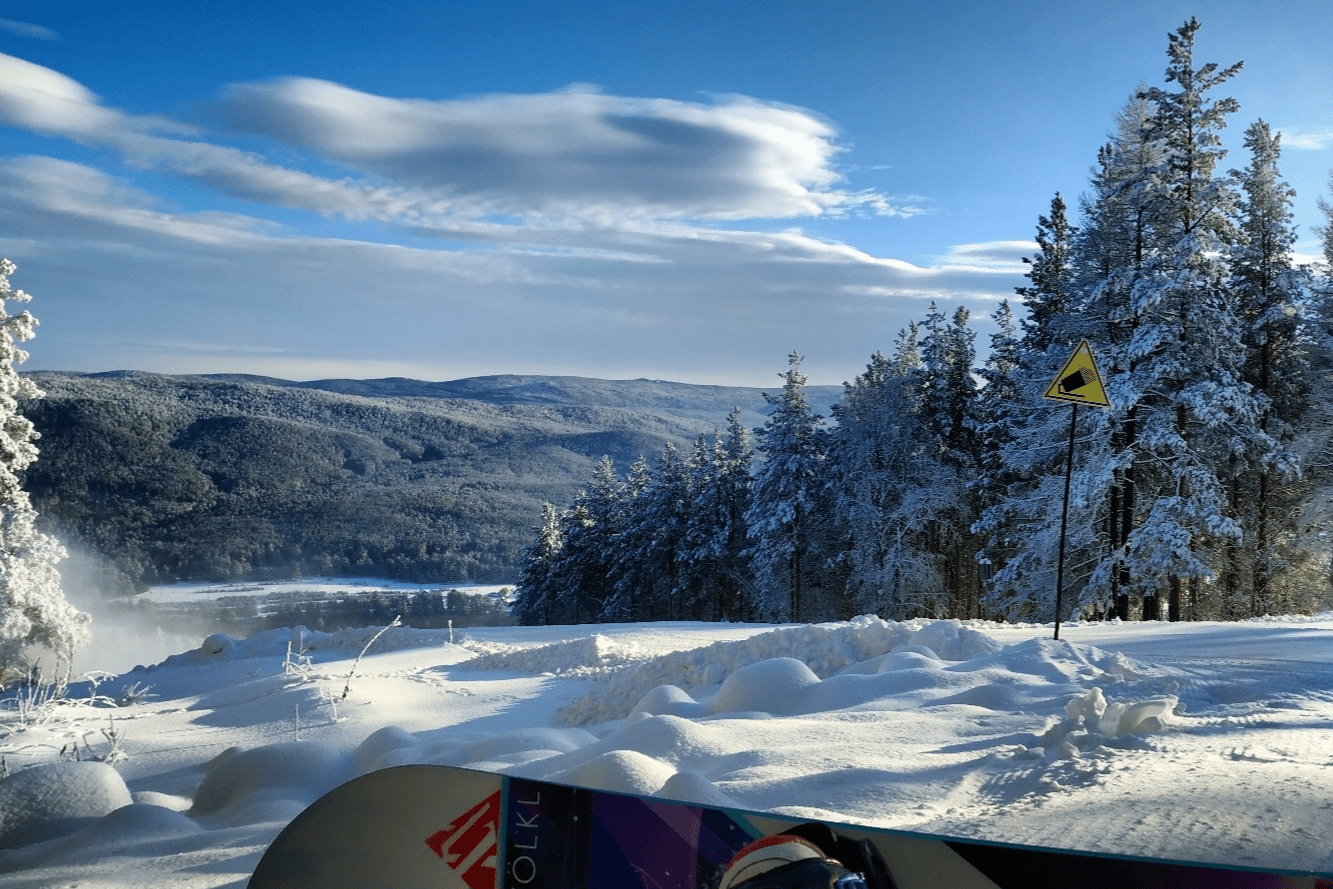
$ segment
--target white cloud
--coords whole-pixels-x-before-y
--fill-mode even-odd
[[[610,96],[583,86],[541,95],[498,95],[438,101],[387,98],[318,79],[296,78],[232,86],[217,106],[219,118],[232,128],[287,143],[348,172],[336,179],[269,162],[262,154],[229,147],[163,118],[133,116],[103,106],[94,93],[62,74],[14,57],[0,55],[0,122],[118,151],[128,164],[206,183],[222,193],[260,203],[358,219],[375,219],[420,231],[488,238],[513,238],[517,228],[617,227],[628,222],[669,219],[721,221],[838,215],[857,210],[875,215],[910,216],[923,211],[915,202],[899,203],[875,192],[844,190],[834,162],[840,151],[833,126],[807,110],[733,95],[709,103]]]
[[[1023,274],[1027,267],[1022,261],[1023,256],[1031,256],[1041,248],[1035,241],[1006,240],[974,244],[956,245],[950,248],[949,253],[940,258],[940,266],[947,268],[971,270],[978,273]]]
[[[1289,130],[1281,130],[1280,134],[1282,148],[1319,151],[1333,146],[1333,130],[1313,131]]]
[[[185,214],[160,208],[153,196],[117,181],[90,167],[48,157],[32,156],[0,161],[0,221],[11,231],[30,233],[46,232],[69,238],[92,232],[94,237],[134,241],[146,236],[214,245],[251,237],[267,226],[248,217],[219,213]]]
[[[0,29],[22,37],[44,40],[54,40],[59,39],[59,34],[53,30],[44,26],[30,23],[6,19],[0,19]]]
[[[878,195],[841,192],[831,162],[838,152],[833,127],[806,110],[740,97],[722,97],[713,104],[612,96],[581,86],[541,95],[492,95],[459,100],[434,101],[386,98],[307,77],[231,86],[219,108],[225,120],[239,129],[282,140],[363,173],[430,190],[483,214],[577,215],[607,207],[638,216],[721,219],[775,218],[818,215],[844,206],[876,203]]]
[[[272,155],[316,161],[320,174],[271,162],[262,149],[244,151],[179,122],[110,109],[78,82],[41,66],[0,55],[0,122],[116,152],[126,165],[186,179],[255,203],[254,214],[184,211],[103,170],[49,157],[0,159],[0,228],[45,324],[32,366],[81,370],[139,369],[369,376],[393,365],[425,378],[524,370],[767,384],[793,346],[807,354],[811,378],[840,383],[918,314],[925,300],[992,299],[1012,292],[1025,242],[962,246],[926,267],[805,235],[800,230],[754,231],[728,222],[842,215],[913,215],[927,202],[843,189],[834,127],[808,110],[732,96],[700,102],[608,96],[583,86],[540,96],[492,96],[446,101],[404,100],[366,94],[324,81],[293,79],[233,87],[220,106],[222,120],[275,144]],[[275,207],[317,211],[333,219],[317,238],[264,219]],[[382,244],[342,219],[375,221],[420,238]]]
[[[50,69],[8,55],[0,54],[0,120],[15,126],[43,134],[82,138],[119,123],[123,116],[101,107],[96,96],[76,81]]]
[[[133,368],[182,372],[230,371],[289,375],[373,375],[394,364],[432,378],[516,370],[746,382],[763,386],[793,346],[809,356],[808,370],[816,381],[836,383],[855,375],[866,355],[890,346],[897,330],[919,317],[925,299],[945,301],[1009,293],[1020,278],[958,266],[921,267],[789,231],[772,233],[704,228],[668,222],[615,230],[558,231],[552,243],[428,248],[301,235],[231,214],[183,214],[92,168],[46,158],[24,158],[0,163],[0,229],[29,239],[8,242],[20,267],[17,281],[38,299],[33,311],[44,321],[31,366],[83,370]]]

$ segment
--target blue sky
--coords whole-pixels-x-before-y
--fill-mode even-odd
[[[1116,114],[1140,83],[1162,85],[1167,35],[1193,14],[1202,22],[1195,62],[1246,63],[1228,91],[1242,103],[1227,132],[1229,167],[1244,167],[1243,130],[1259,117],[1283,133],[1283,175],[1296,189],[1301,252],[1313,255],[1333,154],[1333,3],[1146,0],[1107,2],[855,2],[851,0],[690,0],[686,2],[120,2],[0,2],[0,251],[20,266],[12,282],[30,293],[41,327],[27,369],[249,372],[298,379],[399,376],[438,380],[497,373],[553,373],[771,386],[795,348],[814,384],[850,380],[932,302],[970,307],[984,347],[990,312],[1021,280],[1036,221],[1058,190],[1074,206]]]

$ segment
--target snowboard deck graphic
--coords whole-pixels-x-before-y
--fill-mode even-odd
[[[377,771],[349,781],[317,800],[283,830],[265,853],[249,883],[249,889],[427,889],[713,889],[732,854],[756,838],[782,832],[802,821],[770,814],[575,787],[444,766],[410,765]],[[899,889],[1230,889],[1333,889],[1333,875],[1256,870],[995,844],[828,822],[839,835],[872,841],[884,857]]]

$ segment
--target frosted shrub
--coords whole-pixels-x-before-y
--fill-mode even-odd
[[[87,616],[71,606],[64,598],[56,565],[66,554],[56,539],[35,529],[36,513],[20,485],[18,474],[36,459],[38,451],[32,442],[39,436],[31,423],[20,412],[19,399],[40,397],[42,393],[31,381],[19,375],[15,367],[29,356],[15,344],[32,338],[37,321],[27,310],[12,316],[6,309],[6,302],[26,302],[31,298],[24,291],[11,289],[8,277],[16,268],[7,258],[0,261],[0,685],[19,671],[28,672],[24,653],[29,645],[41,645],[53,651],[68,668],[74,650],[88,641]]]

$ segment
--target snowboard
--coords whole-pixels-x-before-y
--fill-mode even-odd
[[[444,766],[408,765],[373,772],[345,783],[314,802],[281,832],[259,861],[248,889],[573,889],[714,889],[731,855],[753,841],[809,821],[779,815],[584,788]],[[869,840],[883,856],[897,889],[1239,889],[1333,889],[1333,875],[1256,870],[1000,844],[827,822],[836,834],[854,841]]]

